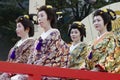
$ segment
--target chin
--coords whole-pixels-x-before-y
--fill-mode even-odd
[[[76,40],[73,40],[73,42],[76,42]]]
[[[100,29],[98,28],[95,29],[98,31],[100,31]]]

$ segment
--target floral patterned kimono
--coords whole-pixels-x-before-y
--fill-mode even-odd
[[[87,68],[90,70],[96,71],[107,72],[114,72],[115,70],[118,66],[116,66],[117,62],[116,61],[116,57],[117,57],[115,52],[116,46],[116,41],[114,36],[112,32],[107,32],[102,35],[102,36],[95,40],[93,46],[91,47],[91,51],[89,55],[88,54],[88,58],[86,62],[87,62]]]
[[[76,46],[71,45],[70,50],[70,59],[69,68],[78,69],[84,69],[86,64],[85,63],[85,59],[87,55],[87,45],[84,43],[82,42],[75,45]]]
[[[34,44],[35,40],[31,38],[27,38],[29,39],[26,39],[22,41],[21,40],[18,42],[17,43],[10,51],[8,58],[9,63],[10,62],[23,63],[27,63],[29,55],[33,53],[34,48]]]
[[[116,67],[114,72],[112,73],[120,73],[120,27],[119,26],[115,28],[113,26],[113,32],[115,36],[116,40],[117,48],[116,46],[115,52],[115,56],[114,54],[116,62],[115,68]]]
[[[51,29],[46,32],[40,35],[42,36],[39,38],[39,41],[36,41],[36,45],[35,48],[33,56],[32,54],[31,57],[30,56],[29,61],[28,63],[32,64],[45,66],[58,67],[65,67],[65,69],[68,65],[69,53],[69,48],[66,44],[61,38],[59,31],[56,29]]]
[[[44,66],[59,67],[66,68],[68,67],[69,53],[69,48],[66,44],[61,38],[60,33],[57,29],[51,29],[46,32],[42,33],[39,39],[39,40],[36,41],[35,46],[34,53],[30,55],[28,62],[28,64],[39,65]],[[58,78],[48,77],[43,77],[43,80],[59,80]],[[21,80],[23,80],[22,78]]]
[[[27,63],[28,59],[28,56],[33,53],[34,48],[34,44],[35,40],[32,38],[28,38],[24,40],[19,40],[15,45],[10,51],[8,57],[8,61],[7,59],[8,62],[19,63]],[[9,75],[12,76],[8,73],[4,73],[0,76],[0,80],[9,80],[10,76],[9,78]]]
[[[37,65],[46,66],[57,67],[61,67],[66,68],[68,67],[69,53],[69,48],[66,44],[61,38],[59,31],[56,29],[51,29],[46,32],[42,33],[39,39],[39,41],[38,39],[35,43],[34,51],[33,54],[30,55],[27,63],[30,64]],[[28,76],[24,75],[16,75],[18,76],[14,77],[14,79],[21,80],[28,80]],[[60,78],[47,77],[43,77],[42,80],[60,80]]]

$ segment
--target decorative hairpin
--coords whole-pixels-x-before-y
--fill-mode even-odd
[[[101,9],[100,14],[103,14],[104,12],[107,13],[109,11],[105,8],[103,9]]]
[[[23,20],[22,16],[20,19],[21,20]]]
[[[82,24],[80,21],[77,21],[73,22],[74,25],[74,23],[79,25],[78,27],[80,28]]]
[[[102,12],[101,10],[100,14],[104,13]]]
[[[107,12],[109,11],[105,8],[100,10],[104,11],[102,12]]]
[[[114,13],[112,12],[109,13],[111,14],[109,15],[114,16]]]
[[[72,22],[77,24],[79,25],[81,25],[83,24],[79,21],[74,21],[76,22]]]
[[[55,13],[59,15],[63,13],[64,12],[57,12]]]
[[[29,19],[29,16],[28,15],[24,15],[25,18]]]
[[[54,8],[50,5],[45,6],[48,8]]]

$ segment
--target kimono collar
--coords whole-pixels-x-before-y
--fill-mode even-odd
[[[15,45],[18,47],[22,44],[29,39],[32,39],[32,37],[29,37],[23,40],[22,39],[18,41],[19,42]]]
[[[75,45],[72,44],[70,47],[70,53],[82,42],[80,42]]]
[[[51,28],[47,31],[42,33],[41,36],[41,37],[43,40],[47,38],[48,34],[49,36],[51,32],[53,32],[54,29]]]
[[[104,33],[101,35],[97,36],[97,41],[99,39],[107,33],[106,31],[105,33]]]

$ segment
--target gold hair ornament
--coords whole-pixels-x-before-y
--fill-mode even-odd
[[[114,16],[114,13],[112,12],[109,13],[111,14],[109,15]]]
[[[74,25],[74,23],[79,25],[78,27],[80,28],[82,24],[80,21],[77,21],[73,22]]]
[[[63,13],[64,12],[57,12],[55,13],[59,15]]]
[[[105,8],[100,10],[104,11],[102,12],[107,12],[109,11]]]
[[[28,15],[24,15],[24,19],[25,18],[29,19],[29,16]]]
[[[23,19],[21,16],[20,20],[22,21]]]
[[[45,6],[48,8],[54,8],[50,5]]]

